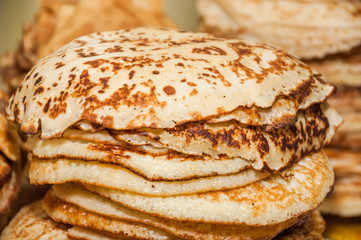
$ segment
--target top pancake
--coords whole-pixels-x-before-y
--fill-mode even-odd
[[[262,44],[256,44],[233,39],[225,40],[207,34],[180,32],[174,30],[159,28],[138,28],[138,29],[99,33],[79,38],[39,62],[29,73],[20,87],[10,101],[7,111],[10,120],[20,123],[23,132],[34,135],[41,126],[41,138],[59,137],[69,127],[79,122],[87,121],[113,129],[133,129],[142,127],[161,128],[169,128],[186,122],[203,120],[224,115],[242,107],[270,108],[280,96],[287,97],[291,101],[298,101],[297,108],[307,100],[294,97],[300,93],[313,96],[306,101],[311,105],[325,100],[333,91],[332,87],[322,82],[317,94],[303,93],[315,80],[315,73],[306,65],[283,52]]]

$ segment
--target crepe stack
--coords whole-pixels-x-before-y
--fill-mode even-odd
[[[15,124],[7,121],[5,115],[5,110],[6,102],[8,99],[7,95],[3,92],[0,91],[0,231],[7,223],[10,212],[10,207],[13,201],[17,195],[19,191],[20,187],[21,171],[20,152],[21,146],[21,141],[16,128]]]
[[[326,83],[306,65],[281,51],[265,45],[233,39],[226,40],[209,34],[183,32],[162,28],[139,28],[112,32],[97,33],[79,38],[39,62],[29,73],[10,101],[7,111],[10,119],[20,124],[23,132],[29,135],[26,146],[31,158],[30,179],[33,184],[54,184],[43,200],[42,207],[54,222],[66,224],[68,237],[74,239],[269,239],[277,236],[281,239],[292,239],[292,236],[320,238],[324,227],[322,218],[314,211],[334,186],[332,168],[321,148],[330,141],[341,121],[340,115],[324,101],[334,92],[334,87]],[[39,221],[54,224],[41,212],[39,203],[26,209],[15,218],[20,222],[38,214]],[[18,237],[19,232],[32,232],[25,226],[11,223],[0,239],[12,239]]]
[[[4,54],[0,58],[0,70],[6,90],[12,93],[20,84],[29,70],[35,65],[36,61],[46,56],[79,36],[96,32],[138,27],[142,26],[173,27],[177,26],[163,13],[163,4],[162,0],[124,0],[120,1],[116,0],[41,0],[39,9],[36,14],[34,22],[25,24],[23,28],[23,35],[18,48]]]

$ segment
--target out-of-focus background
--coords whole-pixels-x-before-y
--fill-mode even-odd
[[[16,47],[18,42],[20,39],[22,31],[22,25],[26,22],[32,21],[37,8],[39,4],[39,0],[0,0],[0,54],[5,51]],[[187,30],[194,30],[198,24],[198,15],[195,6],[196,0],[164,0],[165,13],[182,29]]]

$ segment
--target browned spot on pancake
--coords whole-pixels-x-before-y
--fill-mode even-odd
[[[66,100],[68,97],[69,93],[67,92],[61,91],[60,94],[60,96],[56,97],[54,97],[52,109],[51,107],[49,111],[49,116],[54,119],[59,115],[62,113],[66,113],[67,105]]]
[[[102,85],[102,89],[105,90],[103,89],[108,89],[109,87],[108,80],[109,82],[110,77],[102,77],[104,78],[100,78],[99,81],[100,81]]]
[[[176,92],[175,88],[169,85],[168,85],[164,87],[163,90],[167,95],[174,95]]]
[[[62,67],[66,65],[62,62],[59,62],[55,64],[55,69],[61,68]]]
[[[14,118],[17,123],[19,120],[19,116],[20,112],[19,105],[17,102],[14,107],[14,111],[13,109],[14,114]]]
[[[69,74],[68,86],[65,88],[69,89],[72,84],[73,84],[76,77],[76,75],[74,74]]]
[[[51,101],[52,101],[51,98],[49,98],[44,107],[43,110],[44,113],[47,113],[49,109]]]
[[[123,86],[110,95],[110,97],[100,101],[96,95],[92,95],[86,98],[83,106],[84,110],[82,115],[82,119],[92,122],[101,124],[97,121],[97,117],[92,114],[97,109],[102,107],[109,106],[115,109],[122,105],[125,105],[129,107],[133,106],[134,107],[145,108],[151,106],[164,106],[165,102],[159,102],[155,93],[156,87],[152,85],[149,85],[149,92],[144,92],[146,91],[140,92],[141,91],[133,92],[136,86],[134,83],[130,86],[127,84],[123,84]]]
[[[120,52],[124,52],[123,48],[120,46],[118,45],[116,45],[110,48],[108,48],[104,51],[110,53]]]
[[[191,93],[189,95],[190,97],[198,94],[198,91],[195,89],[193,89]]]
[[[43,87],[39,87],[34,91],[34,95],[41,94],[43,91],[44,93],[44,88]]]
[[[211,47],[197,48],[193,48],[192,53],[204,54],[213,55],[226,55],[226,52],[222,49],[218,47],[214,46],[209,46]]]
[[[232,84],[224,78],[224,76],[215,68],[204,68],[204,69],[209,71],[215,75],[210,76],[212,77],[219,80],[223,83],[224,86],[230,87]]]
[[[90,78],[88,71],[89,70],[83,70],[79,78],[79,83],[78,83],[74,86],[74,90],[72,94],[73,97],[88,96],[91,89],[95,87],[97,84],[93,82],[92,81]]]
[[[149,122],[150,127],[156,128],[158,123],[160,122],[160,120],[155,111],[154,108],[150,108],[148,113],[141,114],[137,116],[132,120],[131,120],[127,126],[127,129],[134,129],[138,127],[144,125],[142,126],[146,127],[145,122]],[[167,103],[161,103],[165,105]]]
[[[257,45],[257,47],[262,48],[267,50],[272,49],[275,55],[275,59],[268,61],[270,66],[267,68],[260,66],[261,70],[260,72],[257,72],[253,69],[242,64],[240,60],[245,57],[249,57],[254,56],[255,61],[260,61],[257,58],[259,54],[252,51],[253,46],[242,42],[238,42],[236,43],[232,43],[228,44],[238,55],[238,59],[230,63],[230,67],[232,68],[232,71],[236,73],[238,77],[241,77],[238,70],[242,70],[246,75],[249,80],[256,80],[257,83],[261,83],[269,74],[282,75],[284,71],[292,70],[296,67],[296,63],[292,60],[289,64],[288,58],[294,58],[286,54],[282,51],[273,49],[265,45]],[[302,67],[308,67],[303,64]]]
[[[158,75],[160,72],[156,70],[152,72],[153,74]]]
[[[83,52],[78,51],[80,52],[77,53],[79,57],[84,58],[96,56],[98,55],[94,52],[90,52],[87,54]]]
[[[84,62],[84,64],[89,65],[94,68],[98,68],[101,65],[110,61],[103,59],[97,59],[95,60]]]
[[[192,82],[187,82],[187,85],[192,86],[196,86],[198,85]]]
[[[34,82],[34,86],[38,84],[42,81],[43,77],[40,77]]]
[[[133,71],[132,69],[129,73],[129,79],[130,81],[133,77],[135,73],[134,69]]]

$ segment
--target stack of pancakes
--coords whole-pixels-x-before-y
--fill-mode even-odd
[[[21,170],[20,153],[21,145],[21,141],[15,124],[7,121],[5,115],[5,109],[8,98],[4,92],[0,91],[0,230],[6,225],[9,216],[11,212],[10,206],[20,190]]]
[[[326,80],[338,87],[337,94],[330,99],[330,104],[336,108],[345,120],[332,142],[332,148],[328,152],[334,166],[336,178],[334,194],[321,209],[325,212],[342,216],[361,216],[361,174],[360,170],[361,162],[361,2],[352,0],[338,1],[328,1],[314,0],[310,1],[290,0],[238,0],[234,1],[206,0],[200,0],[198,4],[199,10],[203,18],[203,30],[215,33],[222,36],[233,36],[256,39],[281,48],[296,56],[318,70],[324,76]]]
[[[330,141],[341,121],[340,116],[325,101],[334,91],[334,87],[326,83],[305,64],[279,50],[265,45],[233,39],[226,40],[206,34],[183,32],[161,28],[141,28],[131,30],[97,33],[79,38],[39,62],[29,73],[10,101],[7,111],[10,119],[20,124],[23,132],[29,135],[25,146],[31,157],[30,179],[33,184],[54,184],[43,200],[42,207],[51,219],[41,211],[39,202],[23,209],[2,235],[2,239],[12,239],[25,232],[33,234],[32,230],[16,223],[39,220],[39,224],[57,230],[60,235],[67,230],[68,237],[76,239],[183,239],[271,239],[281,232],[280,239],[289,239],[293,236],[321,236],[323,228],[322,221],[317,213],[306,219],[324,199],[333,187],[333,170],[321,148]],[[68,230],[51,221],[67,224]],[[49,233],[44,230],[37,235]]]

